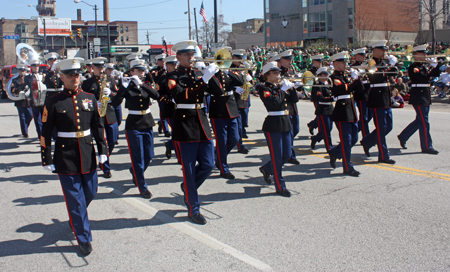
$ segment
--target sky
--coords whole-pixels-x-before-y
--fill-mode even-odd
[[[139,37],[138,39],[140,44],[147,44],[146,32],[150,32],[150,44],[160,44],[163,36],[164,36],[168,44],[172,44],[189,38],[188,29],[188,15],[183,13],[188,10],[188,0],[134,0],[130,1],[116,0],[109,0],[110,14],[110,21],[123,20],[138,21]],[[254,18],[263,18],[263,0],[222,0],[222,12],[224,16],[224,21],[230,24],[230,30],[232,23],[242,22]],[[1,0],[2,6],[0,16],[7,19],[30,18],[37,15],[36,7],[28,7],[28,4],[37,5],[38,0]],[[75,4],[73,0],[57,0],[57,11],[56,18],[70,18],[76,21],[76,9],[82,9],[82,20],[95,20],[95,14],[93,8],[83,3]],[[199,13],[202,0],[190,0],[191,12],[196,8],[198,28],[202,25],[203,20]],[[209,21],[214,14],[214,0],[203,0],[205,10]],[[103,0],[83,0],[92,5],[96,4],[99,8],[97,15],[99,20],[103,20]],[[195,33],[195,28],[194,15],[191,13],[191,22],[192,32]],[[220,14],[220,0],[217,0],[218,4],[218,14]]]

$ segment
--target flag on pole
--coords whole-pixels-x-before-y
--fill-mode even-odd
[[[206,14],[203,3],[202,1],[201,7],[199,13],[203,18],[204,22],[207,23],[208,23]]]

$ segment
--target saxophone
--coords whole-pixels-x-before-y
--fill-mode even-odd
[[[249,94],[253,85],[249,82],[248,82],[246,78],[248,74],[248,70],[245,70],[244,73],[244,80],[245,82],[243,86],[241,87],[245,90],[244,91],[241,95],[241,100],[243,100],[247,101],[249,98]]]
[[[108,96],[104,95],[103,89],[106,88],[106,82],[107,76],[105,75],[103,75],[102,80],[100,86],[100,90],[99,101],[101,104],[101,108],[99,108],[99,113],[101,117],[104,117],[106,114],[108,104],[110,100],[110,99]]]

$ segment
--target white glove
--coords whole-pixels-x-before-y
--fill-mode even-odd
[[[300,81],[298,81],[294,83],[295,88],[298,88],[303,86],[303,83]]]
[[[107,156],[105,155],[99,155],[98,160],[100,164],[104,164],[107,160]]]
[[[83,76],[80,76],[80,81],[81,83],[85,81],[87,79]]]
[[[130,82],[131,82],[131,78],[129,77],[122,77],[122,85],[126,88],[128,87]]]
[[[223,72],[228,75],[229,74],[229,70],[227,69],[228,70],[224,70]]]
[[[236,88],[235,91],[237,93],[240,95],[242,95],[242,94],[245,90],[243,88],[239,87],[234,87]]]
[[[108,88],[104,88],[103,91],[103,93],[105,96],[109,96],[111,94],[111,90]]]
[[[248,82],[249,82],[254,79],[249,75],[247,73],[246,80]]]
[[[398,62],[398,60],[395,56],[391,55],[388,56],[389,64],[393,66]]]
[[[52,66],[51,69],[51,71],[55,71],[56,67],[56,63],[58,62],[55,61]]]
[[[55,166],[52,164],[53,165],[49,165],[43,166],[44,169],[48,171],[52,171],[51,172],[55,170]]]
[[[219,71],[219,69],[215,63],[212,63],[205,69],[204,74],[202,78],[205,83],[208,83],[211,78]]]
[[[351,78],[356,80],[357,79],[359,78],[360,74],[358,70],[351,68],[350,67],[351,77]]]
[[[287,92],[287,90],[295,86],[295,84],[285,79],[283,82],[283,84],[281,88],[281,90]]]
[[[26,99],[26,96],[24,91],[20,91],[19,94],[18,98],[19,96],[19,100],[23,100]]]
[[[430,58],[430,65],[434,68],[436,68],[438,64],[437,59],[435,58]]]
[[[137,75],[135,75],[131,77],[131,81],[132,81],[137,85],[135,86],[139,86],[143,83],[142,82]]]
[[[251,69],[252,65],[248,62],[244,62],[244,67],[247,68]]]
[[[206,67],[205,63],[200,61],[198,62],[196,62],[194,66],[197,70],[203,71]]]

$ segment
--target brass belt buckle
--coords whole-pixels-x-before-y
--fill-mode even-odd
[[[84,137],[84,131],[80,131],[76,132],[76,138],[80,138]]]
[[[147,111],[148,110],[141,110],[140,113],[140,115],[146,115]]]
[[[289,110],[286,109],[284,112],[285,115],[289,115]]]
[[[198,109],[201,109],[201,104],[197,103],[195,105],[197,106],[194,108]]]

